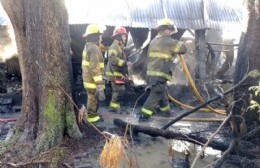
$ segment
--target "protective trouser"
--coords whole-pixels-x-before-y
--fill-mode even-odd
[[[118,111],[120,108],[120,100],[123,95],[125,91],[125,86],[122,84],[116,84],[113,82],[111,82],[112,92],[112,96],[111,101],[109,106],[111,111],[112,110]]]
[[[98,98],[95,92],[95,89],[88,89],[87,92],[87,110],[88,116],[87,118],[88,122],[97,122],[100,118],[99,114],[97,113],[98,105]]]
[[[7,88],[6,85],[6,80],[7,82],[5,75],[6,75],[5,72],[5,68],[4,63],[0,63],[0,93],[4,93],[8,90],[5,89]]]
[[[141,113],[146,116],[148,117],[152,116],[154,112],[156,107],[159,105],[159,108],[161,112],[165,112],[169,113],[170,111],[169,101],[167,95],[167,86],[166,82],[158,82],[158,81],[153,85],[151,87],[150,93],[143,106],[141,109]]]

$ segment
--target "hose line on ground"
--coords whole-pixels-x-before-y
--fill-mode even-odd
[[[179,58],[181,62],[184,72],[188,79],[189,83],[193,90],[195,95],[201,103],[204,103],[205,102],[202,97],[199,93],[190,74],[188,68],[182,55],[179,55]],[[208,105],[205,107],[210,111],[218,114],[225,115],[226,115],[226,111],[225,110],[215,109],[214,109]],[[177,102],[175,103],[182,105],[184,105],[184,104],[176,100],[176,101],[173,102]],[[173,98],[169,95],[167,96],[173,101]],[[188,108],[192,108],[191,106],[185,105],[184,107],[186,106]]]
[[[169,94],[168,93],[168,98],[173,102],[183,107],[188,109],[192,109],[195,108],[195,107],[185,104],[182,102],[181,102],[178,100],[174,98]],[[211,112],[211,110],[210,109],[202,108],[200,109],[199,110],[199,111],[206,112]]]

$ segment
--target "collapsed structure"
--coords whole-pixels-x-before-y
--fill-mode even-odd
[[[116,0],[113,4],[105,0],[100,0],[95,2],[87,0],[71,4],[66,0],[69,16],[71,44],[74,86],[76,94],[81,96],[77,99],[83,100],[80,93],[82,88],[81,69],[81,59],[84,43],[82,36],[87,25],[91,23],[103,24],[107,27],[103,37],[103,45],[108,46],[111,42],[112,29],[119,24],[126,27],[129,33],[129,39],[128,43],[129,51],[129,60],[135,62],[132,73],[136,80],[135,92],[139,89],[138,85],[145,84],[141,81],[145,78],[145,64],[147,48],[150,40],[154,37],[157,32],[153,29],[161,18],[167,17],[173,20],[177,26],[179,32],[172,37],[180,40],[186,31],[192,37],[188,38],[183,38],[183,40],[190,40],[189,55],[186,60],[189,67],[193,73],[191,75],[195,78],[202,80],[206,80],[209,78],[220,77],[224,75],[232,63],[234,58],[234,53],[230,52],[222,67],[215,69],[222,51],[229,50],[234,51],[233,39],[228,41],[228,45],[224,48],[220,45],[226,42],[222,39],[223,30],[227,30],[236,27],[241,27],[244,19],[242,5],[231,6],[232,3],[228,3],[223,0],[210,0],[205,1],[199,0],[186,0],[182,1],[176,0],[167,0],[163,1],[157,0],[142,1],[142,3],[136,3],[135,0],[125,0],[127,1]],[[2,92],[6,92],[5,76],[19,79],[19,66],[17,54],[13,54],[11,57],[3,61],[2,72],[4,72],[1,78]],[[10,23],[1,18],[1,27],[9,27]],[[182,75],[174,74],[180,84]],[[105,6],[109,10],[103,10],[101,6]],[[99,9],[93,8],[99,5]],[[2,49],[4,44],[0,44]],[[115,8],[118,10],[113,10]]]

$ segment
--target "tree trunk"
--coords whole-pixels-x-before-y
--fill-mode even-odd
[[[71,71],[70,44],[68,21],[68,17],[64,1],[60,0],[1,0],[3,6],[9,17],[14,28],[19,57],[20,69],[21,67],[23,96],[22,109],[19,120],[17,121],[15,134],[18,138],[20,142],[30,141],[34,143],[34,154],[48,149],[62,142],[66,134],[74,138],[79,138],[82,136],[78,128],[72,103],[67,95],[71,96]]]
[[[242,37],[240,41],[240,45],[238,51],[238,55],[235,70],[234,83],[238,83],[250,70],[256,69],[260,71],[260,58],[259,60],[260,54],[260,18],[259,14],[260,10],[259,4],[259,0],[249,1],[249,15],[248,26],[246,34]],[[248,88],[252,86],[259,86],[259,77],[257,78],[249,78],[240,87],[235,90],[234,99],[236,101],[233,112],[236,115],[240,115],[247,110],[250,102],[250,94],[253,94],[249,92]],[[253,124],[255,122],[259,122],[258,115],[256,111],[248,110],[244,116],[246,120],[247,125]]]

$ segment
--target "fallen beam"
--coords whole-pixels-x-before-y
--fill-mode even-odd
[[[129,125],[131,124],[131,127],[129,127],[134,134],[141,133],[147,134],[153,137],[163,137],[167,139],[173,139],[182,140],[200,145],[206,143],[208,139],[207,138],[209,137],[201,137],[199,133],[192,133],[186,134],[178,132],[174,132],[169,130],[163,130],[159,128],[150,127],[148,126],[139,125],[135,125],[126,122],[118,118],[113,119],[114,125],[115,125],[123,129],[126,129],[127,125]],[[220,142],[215,140],[213,140],[208,146],[213,148],[217,150],[225,151],[229,147],[229,143],[228,143],[225,141]],[[226,142],[227,143],[222,143],[222,142]]]

